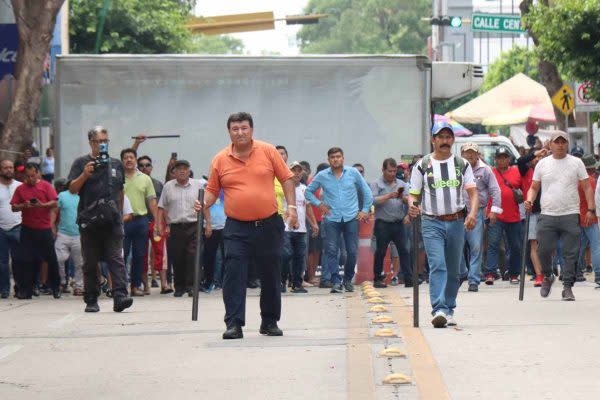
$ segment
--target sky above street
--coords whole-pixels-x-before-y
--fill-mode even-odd
[[[288,15],[301,14],[304,7],[309,0],[238,0],[227,0],[215,1],[199,0],[195,9],[195,16],[212,16],[258,12],[273,11],[276,18],[282,18]],[[275,30],[230,34],[235,37],[243,40],[246,53],[252,55],[263,55],[276,53],[284,55],[294,55],[299,53],[295,42],[296,32],[300,29],[299,25],[288,26],[283,22],[277,22]]]

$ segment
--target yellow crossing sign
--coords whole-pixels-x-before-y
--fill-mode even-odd
[[[574,91],[565,83],[551,98],[553,104],[557,108],[565,115],[571,114],[575,107],[575,102]]]

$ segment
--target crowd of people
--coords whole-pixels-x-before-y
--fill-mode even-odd
[[[281,292],[306,293],[309,287],[327,288],[332,293],[353,292],[361,224],[372,222],[373,278],[375,287],[429,283],[434,327],[457,324],[453,318],[458,288],[467,281],[469,292],[478,292],[480,284],[493,285],[499,278],[518,285],[522,259],[526,260],[528,272],[544,297],[548,296],[556,275],[563,282],[563,300],[575,300],[572,287],[593,270],[596,288],[600,288],[600,232],[596,215],[598,158],[575,146],[569,154],[568,135],[556,130],[547,144],[539,142],[516,161],[504,148],[497,149],[494,166],[482,161],[477,143],[464,143],[460,155],[451,153],[454,135],[451,125],[440,123],[432,127],[432,154],[414,156],[410,164],[386,157],[379,178],[367,184],[363,164],[345,165],[343,148],[333,147],[326,152],[327,162],[319,163],[313,175],[309,161],[289,161],[286,146],[273,146],[252,138],[253,123],[251,115],[237,112],[226,121],[232,144],[215,156],[207,175],[194,177],[191,163],[172,153],[163,182],[154,176],[151,155],[137,154],[147,137],[139,134],[130,148],[122,149],[119,159],[108,157],[109,136],[107,129],[97,126],[88,132],[90,153],[76,159],[66,179],[54,179],[54,160],[51,148],[42,160],[32,160],[28,153],[17,164],[7,159],[0,161],[0,297],[10,297],[12,272],[14,297],[22,300],[49,293],[57,300],[65,293],[83,297],[87,312],[99,312],[98,297],[103,293],[113,298],[115,312],[131,307],[134,297],[151,295],[151,288],[160,288],[160,295],[192,296],[198,213],[204,215],[201,289],[206,292],[222,289],[226,310],[224,339],[243,338],[246,289],[261,286],[261,333],[273,336],[283,334],[277,325],[281,312]],[[411,222],[420,216],[420,237],[412,238]],[[389,250],[391,257],[391,273],[384,273],[384,260]],[[197,200],[199,189],[207,189],[203,205]],[[411,254],[411,241],[418,240],[419,254]],[[419,282],[413,282],[412,266],[418,265]]]

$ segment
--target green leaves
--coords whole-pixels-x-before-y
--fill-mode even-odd
[[[592,97],[600,101],[600,0],[554,0],[549,7],[538,3],[527,17],[526,21],[539,41],[536,51],[547,60],[553,63],[572,80],[592,82]]]
[[[330,16],[321,20],[319,24],[303,26],[298,35],[302,53],[363,53],[367,54],[384,53],[404,53],[421,54],[425,52],[426,46],[426,39],[429,35],[431,30],[430,25],[419,19],[430,14],[430,1],[426,0],[310,0],[305,9],[305,13],[324,13]]]
[[[103,53],[139,53],[144,54],[167,53],[182,53],[191,50],[191,34],[184,25],[195,2],[191,0],[111,0],[104,27],[102,44],[99,50]],[[99,0],[70,0],[70,35],[71,53],[92,53],[94,48],[98,18],[103,2]]]

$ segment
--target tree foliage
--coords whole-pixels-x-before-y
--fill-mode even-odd
[[[533,79],[539,82],[538,58],[534,50],[519,46],[515,46],[509,50],[502,53],[500,57],[494,61],[494,63],[490,65],[484,78],[484,82],[479,92],[481,94],[495,87],[519,73],[523,73]]]
[[[431,4],[429,0],[310,0],[304,11],[308,13],[322,13],[329,14],[328,18],[320,20],[318,24],[303,26],[298,35],[302,53],[363,53],[367,54],[384,53],[398,53],[421,54],[425,52],[427,39],[431,30],[430,25],[425,22],[421,21],[421,17],[430,15]]]
[[[192,53],[209,54],[242,54],[244,50],[244,45],[242,40],[226,35],[213,36],[203,35],[195,35],[192,40],[191,49]]]
[[[532,7],[526,18],[526,22],[537,39],[537,51],[547,60],[555,64],[564,73],[572,79],[591,83],[593,87],[592,95],[596,100],[600,100],[600,28],[600,0],[554,0],[549,5],[542,1]]]

